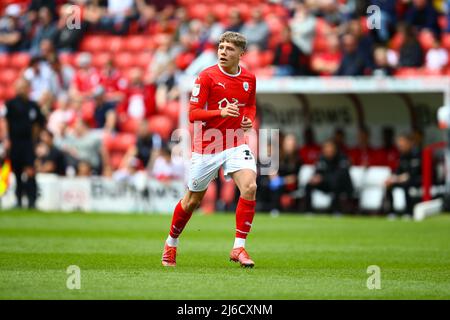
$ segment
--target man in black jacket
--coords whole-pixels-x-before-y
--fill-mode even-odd
[[[34,147],[34,132],[37,124],[42,129],[45,125],[45,119],[38,105],[29,99],[30,83],[26,80],[22,78],[16,82],[16,96],[6,102],[5,107],[0,115],[5,117],[7,131],[6,144],[10,150],[10,158],[12,167],[16,180],[16,194],[18,207],[22,207],[22,196],[24,190],[28,199],[28,208],[34,208],[37,196],[37,186],[35,176],[34,162],[35,158]]]
[[[353,198],[353,184],[349,173],[350,163],[348,159],[343,153],[339,151],[334,141],[328,140],[323,145],[322,150],[322,154],[316,164],[316,169],[314,174],[306,186],[305,193],[305,209],[307,213],[312,211],[311,201],[312,191],[316,189],[332,195],[332,201],[330,209],[333,213],[341,213],[341,199],[344,195],[348,201]]]
[[[398,137],[396,143],[400,153],[399,164],[393,175],[385,182],[386,189],[385,206],[385,212],[392,215],[396,213],[393,212],[393,192],[394,188],[400,188],[405,192],[406,207],[405,214],[412,215],[414,202],[410,195],[410,187],[420,187],[422,182],[422,162],[420,149],[414,147],[413,140],[410,135],[403,134]]]

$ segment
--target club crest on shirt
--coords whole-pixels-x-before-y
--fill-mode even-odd
[[[243,87],[245,91],[248,91],[249,87],[249,83],[247,82],[243,82]]]
[[[195,84],[193,88],[192,95],[195,97],[199,95],[200,91],[200,84]]]

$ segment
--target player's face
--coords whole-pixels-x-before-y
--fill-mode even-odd
[[[231,69],[235,67],[239,64],[240,57],[242,56],[243,52],[243,50],[232,43],[225,41],[221,43],[220,43],[218,47],[218,54],[219,64],[222,68],[227,69]]]

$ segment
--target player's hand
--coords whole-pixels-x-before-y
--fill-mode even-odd
[[[252,122],[249,118],[244,116],[241,123],[241,128],[245,131],[246,131],[252,128]]]
[[[239,107],[235,104],[227,104],[227,106],[221,110],[221,115],[223,118],[228,117],[239,117],[240,113],[239,112]]]

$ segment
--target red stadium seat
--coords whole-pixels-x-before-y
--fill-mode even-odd
[[[135,58],[136,65],[142,68],[147,68],[151,62],[152,60],[153,54],[149,52],[143,52],[135,55],[134,60]]]
[[[126,49],[129,51],[137,52],[141,52],[145,50],[146,46],[146,38],[145,36],[137,35],[131,35],[133,36],[129,36],[124,39]]]
[[[214,5],[211,7],[212,11],[218,20],[224,22],[225,20],[226,22],[229,15],[228,5],[224,3],[218,3]]]
[[[124,38],[119,36],[112,36],[107,38],[107,46],[105,49],[108,51],[115,53],[121,52],[126,50],[126,44]]]
[[[15,53],[10,56],[10,67],[12,67],[18,69],[22,69],[28,67],[30,60],[30,55],[27,53]]]
[[[131,118],[129,118],[124,121],[119,123],[119,128],[121,132],[125,133],[129,133],[136,134],[137,131],[139,126],[139,121],[135,119]]]
[[[97,68],[103,68],[104,66],[113,56],[110,52],[101,52],[94,54],[92,57],[92,65]]]
[[[265,67],[271,65],[273,61],[274,57],[274,52],[270,50],[267,50],[261,53],[261,67]]]
[[[174,100],[169,102],[162,108],[162,114],[169,116],[175,123],[177,122],[179,118],[180,108],[180,104],[178,101]]]
[[[114,58],[114,62],[117,68],[123,69],[132,67],[138,65],[136,64],[135,55],[128,52],[123,52],[121,53],[117,53]]]
[[[151,132],[159,134],[162,138],[162,139],[166,140],[170,139],[174,127],[174,123],[173,121],[169,116],[165,115],[155,115],[151,117],[150,118],[148,122],[149,124],[149,129]]]
[[[396,33],[391,39],[389,47],[394,50],[397,51],[399,51],[404,41],[404,38],[402,34],[400,33]]]
[[[429,31],[424,30],[420,32],[418,37],[419,43],[420,43],[422,48],[426,51],[433,47],[434,43],[434,37],[433,33]]]
[[[70,53],[60,53],[58,57],[59,57],[60,62],[63,64],[74,65],[75,63],[74,59],[74,55]]]
[[[315,53],[327,51],[328,47],[328,42],[327,37],[323,36],[315,36],[313,42],[313,52]]]
[[[16,69],[10,68],[6,68],[8,69],[4,69],[0,70],[0,83],[9,84],[13,85],[15,81],[19,78],[20,74]]]
[[[105,135],[103,141],[104,145],[108,151],[112,152],[113,151],[125,153],[129,148],[135,144],[136,140],[136,135],[128,133],[118,133],[120,134],[113,135],[109,134]]]
[[[406,67],[402,67],[404,68],[400,68],[395,71],[395,76],[400,77],[415,77],[422,74],[421,70],[418,68]]]
[[[92,52],[97,52],[107,50],[108,45],[109,47],[109,43],[107,40],[108,36],[100,35],[89,35],[84,37],[80,45],[79,51],[83,51]]]
[[[205,15],[205,13],[209,11],[209,6],[205,4],[201,3],[198,3],[191,5],[187,8],[189,17],[192,19],[203,19]]]
[[[442,35],[442,45],[445,49],[450,50],[450,33],[446,33]]]
[[[9,66],[9,55],[5,53],[1,53],[0,56],[0,67],[1,69],[5,68]]]

